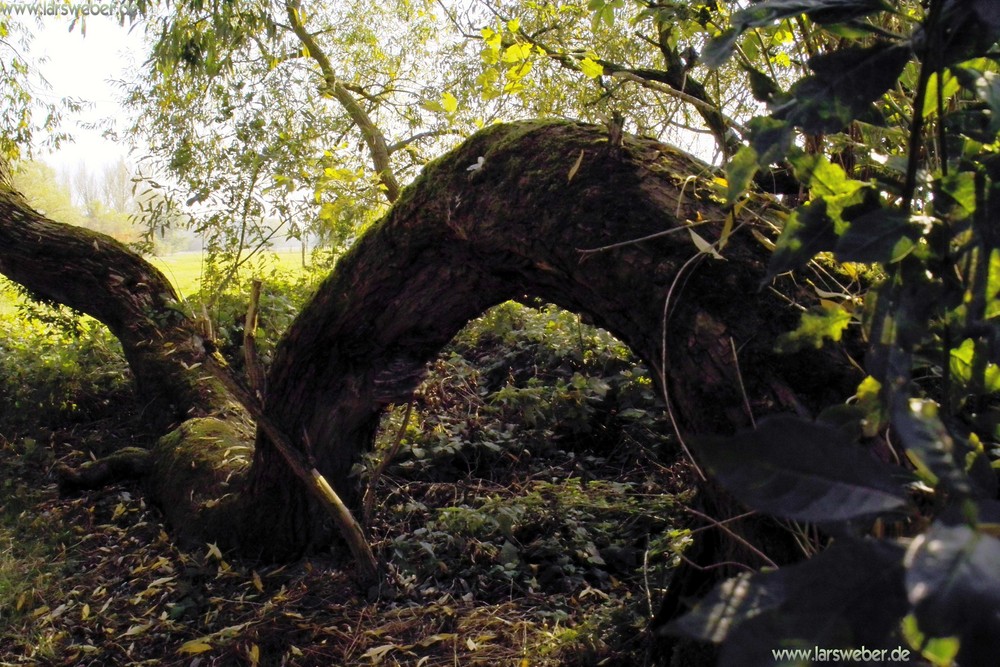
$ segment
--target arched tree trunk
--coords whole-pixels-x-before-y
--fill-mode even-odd
[[[769,412],[807,412],[850,395],[858,380],[842,359],[820,350],[778,356],[773,349],[776,336],[796,325],[799,309],[816,297],[790,280],[763,286],[768,253],[761,239],[770,235],[783,212],[772,200],[761,198],[744,207],[717,260],[697,249],[691,233],[710,242],[721,241],[726,217],[708,166],[652,140],[629,137],[612,146],[604,128],[562,122],[536,121],[489,127],[427,167],[382,221],[373,227],[340,262],[280,342],[268,381],[265,416],[302,449],[348,503],[358,498],[349,470],[371,444],[385,406],[406,401],[423,377],[427,362],[469,321],[494,304],[528,294],[590,316],[596,324],[610,330],[662,374],[679,433],[687,440],[705,433],[730,433]],[[139,385],[171,420],[187,420],[157,443],[149,486],[183,535],[278,560],[330,544],[330,525],[261,431],[249,473],[229,475],[240,464],[224,458],[233,431],[219,415],[230,403],[224,391],[196,365],[209,360],[188,319],[171,315],[173,297],[161,276],[101,235],[55,227],[22,205],[8,189],[0,197],[0,271],[47,297],[67,303],[106,322],[124,344]]]
[[[113,238],[91,230],[55,222],[31,208],[12,187],[6,164],[0,159],[0,272],[42,299],[64,304],[105,324],[120,341],[131,370],[145,423],[156,433],[166,434],[150,456],[139,458],[136,451],[83,473],[74,472],[63,480],[68,488],[101,484],[105,477],[133,468],[147,472],[154,497],[181,535],[200,539],[206,531],[198,517],[205,503],[232,490],[233,470],[247,465],[232,455],[234,445],[248,445],[252,432],[243,407],[235,401],[218,377],[210,343],[206,343],[194,321],[187,317],[173,288],[161,272]]]
[[[161,272],[113,238],[91,230],[54,222],[31,208],[11,186],[4,167],[0,169],[0,272],[42,299],[66,305],[104,323],[121,342],[146,407],[146,415],[161,429],[193,417],[203,417],[225,409],[229,403],[225,391],[199,366],[206,360],[205,344],[195,325],[183,312],[175,290]]]
[[[388,404],[404,402],[422,379],[426,363],[472,318],[503,300],[530,294],[589,317],[612,332],[655,368],[663,367],[681,434],[730,433],[768,412],[802,410],[850,395],[852,387],[842,364],[820,353],[777,356],[773,348],[776,335],[795,326],[799,313],[787,301],[811,299],[788,282],[783,295],[761,284],[769,253],[752,232],[772,234],[769,222],[782,213],[771,200],[761,199],[743,210],[742,228],[731,234],[720,261],[699,253],[686,226],[711,242],[722,234],[724,214],[708,166],[652,140],[627,138],[623,146],[610,146],[603,128],[538,120],[489,128],[427,167],[384,220],[363,237],[327,279],[279,345],[268,383],[267,415],[287,433],[302,438],[316,464],[345,499],[357,497],[349,473],[359,454],[371,446],[382,411]],[[276,556],[327,542],[328,534],[321,513],[306,511],[310,501],[293,485],[272,447],[259,435],[249,486],[254,505],[276,518],[263,529]],[[663,316],[668,295],[670,302],[664,358]],[[598,253],[585,251],[620,244]]]

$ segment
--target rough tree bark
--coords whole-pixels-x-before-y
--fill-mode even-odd
[[[771,234],[781,208],[765,198],[743,211],[744,227],[730,237],[721,262],[699,254],[686,228],[694,223],[703,239],[717,240],[723,227],[723,208],[709,183],[710,167],[650,139],[627,138],[622,147],[609,146],[603,128],[540,120],[486,129],[427,168],[380,224],[365,236],[340,263],[290,329],[277,352],[268,383],[267,414],[288,433],[304,437],[319,468],[346,499],[356,495],[348,474],[360,451],[370,447],[384,406],[405,401],[423,376],[425,365],[468,321],[496,303],[528,294],[587,315],[627,343],[637,354],[664,373],[682,434],[727,433],[751,424],[751,417],[782,410],[801,411],[850,394],[853,385],[845,381],[844,366],[821,354],[775,355],[774,337],[794,327],[799,313],[788,300],[809,301],[789,280],[782,294],[761,285],[769,252],[751,232]],[[325,543],[328,538],[299,492],[290,493],[287,475],[264,438],[259,438],[250,476],[254,498],[283,516],[268,530],[276,550]],[[671,295],[665,360],[662,323],[667,294]],[[580,251],[623,243],[602,253]]]
[[[718,260],[698,251],[688,230],[713,243],[723,234],[724,209],[711,184],[712,168],[653,140],[625,136],[622,145],[609,145],[606,129],[555,121],[534,121],[489,127],[431,165],[405,190],[391,211],[343,258],[280,342],[267,383],[265,416],[298,443],[343,498],[356,503],[357,491],[349,473],[360,453],[372,445],[381,414],[388,404],[405,402],[424,375],[426,364],[468,321],[500,301],[529,295],[590,316],[663,374],[680,434],[689,440],[703,433],[730,433],[773,411],[806,412],[849,396],[858,381],[844,361],[825,351],[775,355],[774,338],[796,325],[799,309],[816,297],[788,279],[762,286],[768,254],[760,236],[770,236],[784,213],[774,201],[760,197],[744,209]],[[218,434],[220,410],[228,401],[213,387],[207,411],[196,408],[202,398],[179,400],[184,391],[158,389],[157,407],[173,420],[194,415],[158,442],[150,487],[187,538],[215,542],[266,558],[283,559],[330,544],[331,527],[263,434],[258,432],[252,467],[220,479],[237,464],[222,459],[224,447],[205,451],[190,444],[228,439]],[[160,377],[200,391],[212,382],[189,368],[205,356],[185,319],[158,321],[173,308],[164,280],[139,263],[122,270],[126,250],[88,233],[51,229],[7,192],[0,200],[0,271],[37,292],[90,313],[106,322],[125,345],[141,391],[150,392]],[[188,361],[147,377],[145,354],[152,364],[174,364],[177,349],[191,352]],[[82,277],[90,281],[83,294],[68,294],[65,285]],[[194,450],[204,464],[194,470],[181,464]],[[63,272],[55,285],[45,277],[50,272]]]
[[[208,368],[214,362],[211,343],[203,338],[196,323],[186,316],[172,286],[161,272],[117,241],[100,233],[52,221],[33,209],[11,186],[7,165],[0,161],[0,272],[44,300],[65,304],[104,323],[122,344],[142,407],[142,418],[153,432],[166,434],[152,452],[154,456],[140,457],[132,450],[85,473],[66,477],[66,488],[91,486],[110,475],[147,470],[153,494],[181,536],[199,540],[205,532],[204,521],[194,520],[206,503],[231,491],[234,469],[247,468],[247,456],[239,457],[254,432],[244,410]]]

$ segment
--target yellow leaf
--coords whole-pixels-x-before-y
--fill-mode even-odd
[[[588,57],[583,59],[579,62],[579,66],[584,75],[589,78],[593,79],[604,74],[604,70],[603,66]]]
[[[154,625],[151,623],[147,623],[145,624],[139,624],[130,626],[123,634],[122,636],[127,637],[142,635],[143,634],[150,629]]]
[[[178,653],[191,655],[203,653],[212,650],[212,645],[202,639],[197,639],[186,642],[178,649]]]
[[[385,644],[380,646],[371,648],[360,657],[370,659],[373,664],[379,664],[388,653],[399,648],[394,644]]]
[[[525,77],[532,70],[532,62],[528,61],[524,61],[524,62],[517,64],[506,70],[505,75],[509,82],[516,82]]]
[[[689,228],[689,232],[692,240],[695,245],[701,253],[709,254],[716,259],[724,259],[711,244],[702,237]]]
[[[581,149],[580,154],[568,173],[567,178],[567,183],[571,182],[574,176],[575,176],[581,165],[584,157],[584,150]]]
[[[257,572],[253,570],[252,575],[252,580],[254,588],[259,592],[263,592],[263,586],[261,578]]]
[[[208,551],[206,554],[205,558],[214,558],[217,560],[222,560],[222,556],[221,552],[219,548],[216,544],[212,543],[207,543]]]
[[[90,613],[90,609],[89,604],[84,604],[81,611],[81,620],[86,621],[89,617]]]
[[[519,19],[515,18],[507,22],[507,27],[510,32],[517,32],[520,28]]]
[[[527,59],[530,55],[532,46],[529,44],[513,44],[506,49],[505,50],[502,59],[505,62],[518,62]]]
[[[733,229],[737,213],[734,207],[726,216],[723,229],[718,244],[719,249],[723,249],[728,242],[731,233]]]
[[[259,666],[260,654],[259,647],[255,644],[251,644],[250,648],[248,652],[248,656],[253,667]]]
[[[444,92],[440,101],[440,104],[446,113],[453,113],[457,109],[458,101],[455,96],[448,92]]]

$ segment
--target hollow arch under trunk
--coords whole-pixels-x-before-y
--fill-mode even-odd
[[[713,186],[711,167],[653,140],[626,136],[621,145],[610,145],[605,128],[558,121],[529,121],[489,127],[425,168],[384,219],[367,231],[321,286],[280,343],[268,378],[264,416],[292,440],[350,504],[358,500],[350,469],[373,441],[385,406],[407,400],[424,376],[427,362],[470,320],[505,299],[535,296],[584,315],[622,340],[661,374],[682,437],[732,432],[771,412],[809,413],[851,395],[859,378],[840,350],[811,350],[783,356],[774,352],[775,337],[795,326],[801,309],[817,298],[789,277],[763,286],[769,252],[763,241],[780,223],[785,211],[771,198],[755,198],[743,208],[719,260],[698,251],[690,232],[711,243],[722,239],[727,213]],[[232,453],[244,444],[244,414],[211,367],[214,359],[161,274],[119,244],[99,234],[54,223],[29,208],[0,178],[0,271],[39,294],[82,310],[105,322],[121,340],[141,392],[150,394],[150,417],[169,431],[153,447],[146,484],[181,540],[216,544],[277,561],[330,545],[335,536],[330,523],[261,429],[250,467]],[[670,605],[695,592],[705,579],[696,573],[671,589]],[[730,558],[726,543],[703,539],[701,561]],[[709,515],[719,516],[727,510],[710,506],[722,498],[706,485]]]
[[[350,470],[374,439],[381,414],[388,404],[405,402],[422,379],[427,363],[467,322],[498,302],[525,296],[538,297],[588,317],[620,338],[663,375],[681,434],[729,433],[772,411],[803,411],[849,395],[857,380],[842,359],[823,351],[780,356],[773,351],[776,336],[795,327],[799,311],[788,304],[815,298],[789,280],[776,289],[763,285],[768,254],[759,236],[771,234],[783,211],[773,200],[758,198],[741,213],[740,228],[729,236],[720,261],[698,251],[687,228],[713,243],[723,234],[725,212],[711,183],[711,167],[652,140],[627,136],[622,146],[610,146],[604,128],[563,122],[533,121],[490,127],[427,167],[382,222],[366,233],[325,282],[280,343],[268,381],[266,413],[284,432],[302,440],[315,464],[348,502],[357,497]],[[294,550],[326,544],[330,534],[321,513],[309,510],[310,500],[292,484],[274,448],[260,432],[245,499],[272,519],[257,514],[246,529],[268,535],[271,548]]]

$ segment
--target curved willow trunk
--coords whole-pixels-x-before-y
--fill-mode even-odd
[[[249,442],[251,431],[242,406],[235,401],[212,369],[214,359],[196,324],[184,314],[175,291],[162,273],[122,244],[103,234],[53,221],[33,209],[11,186],[6,164],[0,161],[0,272],[43,299],[64,304],[105,324],[121,343],[134,378],[143,418],[153,431],[166,434],[146,457],[134,450],[84,472],[72,471],[65,480],[67,488],[98,485],[111,476],[146,471],[153,495],[180,536],[199,540],[205,534],[199,518],[206,502],[233,490],[233,470],[247,465],[232,453]]]
[[[489,127],[430,165],[402,195],[389,214],[343,258],[281,341],[268,380],[265,417],[294,442],[348,503],[358,499],[350,468],[373,442],[381,414],[388,404],[405,402],[425,374],[426,364],[468,321],[503,300],[532,295],[585,315],[623,340],[659,373],[680,435],[692,441],[701,433],[730,433],[771,411],[807,412],[851,394],[857,380],[842,359],[821,351],[775,355],[774,338],[797,323],[799,305],[816,298],[790,281],[762,287],[768,253],[762,241],[783,213],[773,201],[760,198],[746,206],[721,251],[724,261],[698,251],[690,232],[710,242],[721,241],[726,217],[708,166],[654,141],[632,137],[612,146],[603,127],[536,121]],[[27,208],[9,188],[0,188],[0,271],[45,297],[66,303],[105,322],[123,343],[139,387],[164,423],[182,422],[156,444],[148,485],[179,535],[279,560],[331,544],[330,524],[262,431],[258,432],[252,467],[245,473],[231,455],[239,438],[228,393],[198,365],[211,362],[190,321],[174,311],[174,295],[159,272],[104,236],[55,224]],[[664,611],[669,616],[684,595],[693,594],[706,578],[696,571],[674,588]],[[701,559],[729,560],[734,546],[710,530]],[[705,484],[707,513],[719,517],[727,511],[725,498]]]
[[[146,415],[161,429],[188,419],[214,414],[229,405],[225,390],[199,367],[206,359],[205,344],[194,323],[182,312],[176,292],[161,272],[113,238],[91,230],[55,222],[32,209],[11,186],[4,167],[0,165],[0,272],[41,298],[63,304],[103,322],[120,341],[134,375],[137,387],[146,405]]]
[[[596,324],[613,332],[656,369],[662,369],[681,434],[730,433],[768,412],[803,409],[849,395],[854,385],[844,382],[844,366],[816,353],[778,356],[773,351],[774,337],[794,327],[799,316],[787,299],[809,300],[807,294],[782,294],[761,285],[769,252],[751,232],[772,233],[769,221],[782,213],[771,200],[759,200],[742,212],[742,226],[729,237],[721,262],[698,251],[686,226],[711,242],[722,234],[724,211],[710,184],[711,168],[655,141],[628,137],[622,146],[610,146],[603,128],[559,122],[532,121],[488,128],[427,167],[387,215],[343,258],[280,343],[268,382],[267,415],[286,432],[302,439],[316,465],[345,499],[357,498],[349,473],[360,452],[370,448],[384,407],[406,401],[423,376],[426,363],[471,319],[503,300],[529,295],[590,316]],[[328,530],[295,486],[265,437],[259,435],[247,499],[272,517],[264,531],[277,554],[327,542]],[[663,329],[665,307],[669,305],[666,338]]]

